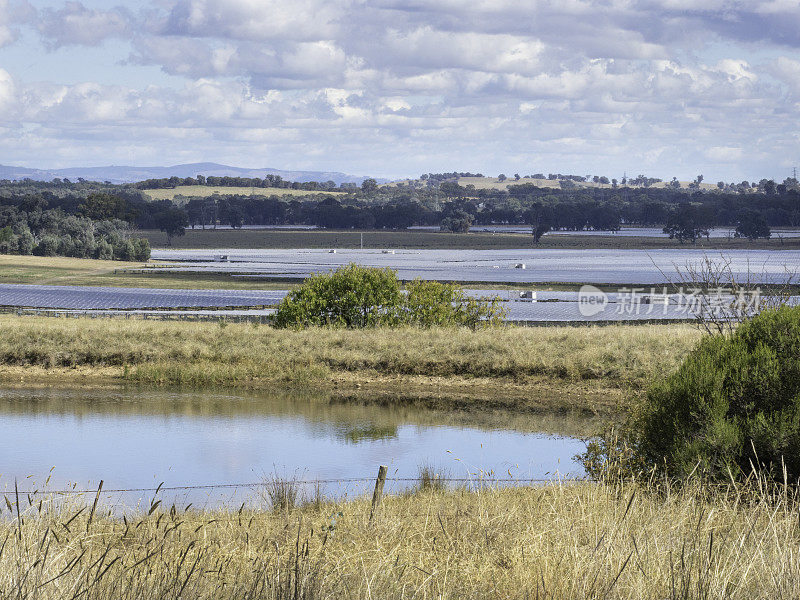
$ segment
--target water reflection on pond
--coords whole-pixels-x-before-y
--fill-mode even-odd
[[[582,474],[572,457],[585,447],[573,434],[588,431],[587,422],[561,415],[511,417],[491,414],[445,413],[412,408],[343,404],[321,397],[280,394],[237,394],[213,392],[171,391],[134,388],[109,390],[17,389],[0,391],[0,488],[11,489],[16,477],[25,489],[40,488],[53,467],[50,489],[73,484],[90,489],[103,478],[105,489],[165,486],[258,482],[273,474],[307,480],[372,477],[380,463],[388,465],[390,477],[415,477],[421,465],[430,465],[455,477],[479,478],[486,474],[524,478]],[[202,504],[241,499],[244,491],[182,491],[180,499]],[[369,483],[327,484],[325,493],[335,495],[362,493]],[[127,494],[125,502],[134,502],[145,494]],[[398,490],[399,483],[387,487]]]

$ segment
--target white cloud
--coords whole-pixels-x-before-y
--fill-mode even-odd
[[[197,37],[220,37],[228,39],[256,41],[283,39],[298,41],[306,41],[332,38],[336,35],[343,12],[350,2],[338,0],[293,0],[289,2],[281,0],[179,0],[171,10],[165,24],[164,33],[175,35],[185,35]]]
[[[50,8],[42,9],[37,17],[37,26],[46,44],[52,48],[68,45],[98,45],[112,37],[123,37],[129,35],[132,25],[132,15],[126,10],[122,8],[113,8],[109,10],[92,10],[87,8],[79,1],[70,0],[61,8],[57,10]]]
[[[10,74],[0,67],[0,114],[5,113],[5,117],[7,118],[15,102],[15,84]]]
[[[706,150],[705,154],[709,159],[720,162],[724,162],[737,161],[744,156],[744,151],[742,147],[715,146]]]
[[[26,0],[17,0],[12,3],[8,0],[0,0],[0,48],[14,43],[19,38],[19,32],[15,25],[28,21],[35,15],[35,12]]]
[[[794,94],[800,95],[800,62],[781,55],[768,66],[768,72],[780,80],[790,88]]]
[[[144,2],[141,8],[89,8],[75,0],[32,12],[0,0],[0,45],[14,39],[20,22],[28,20],[49,49],[78,45],[92,48],[111,38],[124,40],[126,68],[155,67],[174,77],[171,86],[101,86],[90,81],[68,86],[56,81],[23,85],[0,77],[0,102],[5,116],[36,130],[14,141],[24,147],[59,147],[58,140],[83,139],[86,150],[111,146],[110,140],[135,140],[143,153],[188,156],[192,151],[215,160],[228,156],[253,157],[278,151],[283,165],[329,160],[390,169],[414,170],[428,157],[444,157],[442,168],[490,170],[485,161],[549,159],[536,170],[565,169],[571,164],[612,160],[619,169],[636,170],[638,162],[691,173],[703,165],[742,165],[744,156],[786,156],[797,140],[784,124],[798,120],[800,64],[791,54],[767,62],[752,51],[753,41],[771,49],[800,47],[798,3],[782,0],[748,2],[663,0],[481,0],[167,0]],[[711,41],[730,52],[704,61],[704,46]],[[475,147],[482,148],[476,165]]]

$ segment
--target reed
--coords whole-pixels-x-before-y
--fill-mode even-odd
[[[265,494],[273,511],[280,511],[287,512],[293,510],[297,505],[300,494],[300,487],[296,477],[289,478],[280,476],[276,473],[267,479],[264,486]]]
[[[418,481],[416,490],[420,492],[435,490],[436,491],[442,491],[446,489],[448,474],[445,470],[437,468],[431,465],[420,465],[418,476]]]
[[[712,599],[795,598],[800,585],[798,498],[790,489],[771,491],[753,480],[748,485],[709,489],[695,483],[654,491],[648,484],[556,483],[536,488],[425,490],[412,495],[386,496],[373,522],[368,522],[369,498],[305,506],[284,511],[238,509],[206,511],[168,506],[154,499],[138,512],[122,515],[101,503],[89,521],[93,497],[57,499],[39,494],[7,495],[0,524],[0,597],[21,599],[246,598],[582,598],[693,598]]]

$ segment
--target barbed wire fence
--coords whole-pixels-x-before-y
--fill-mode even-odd
[[[194,485],[161,485],[154,487],[104,488],[102,484],[97,488],[69,488],[57,489],[37,488],[21,490],[7,490],[1,493],[7,494],[16,492],[22,495],[75,495],[129,493],[155,493],[177,491],[250,489],[254,490],[267,487],[273,483],[270,479],[256,482],[200,484]],[[501,478],[476,475],[472,477],[456,477],[434,476],[433,480],[438,483],[468,483],[482,486],[493,485],[553,483],[586,482],[591,481],[588,477],[563,476],[528,478],[505,477]],[[298,486],[361,483],[376,482],[376,477],[354,477],[352,478],[323,478],[305,479],[285,478],[284,482]],[[387,483],[420,483],[420,477],[387,477],[382,480]]]
[[[380,467],[378,477],[346,477],[305,479],[291,478],[266,478],[261,481],[254,482],[201,484],[193,485],[166,485],[162,483],[155,487],[104,488],[102,479],[97,488],[78,488],[78,487],[55,489],[41,488],[19,489],[15,480],[15,489],[0,492],[7,496],[11,494],[22,496],[73,496],[94,494],[98,496],[113,494],[148,493],[155,495],[164,492],[235,490],[243,489],[256,490],[266,488],[277,482],[298,486],[312,486],[338,484],[369,483],[386,483],[409,484],[420,483],[422,477],[388,477]],[[478,474],[472,476],[456,477],[442,476],[434,474],[430,479],[437,484],[470,484],[481,487],[492,486],[525,485],[554,483],[575,483],[592,481],[588,477],[564,476],[557,474],[551,477],[495,477]]]
[[[105,488],[103,479],[96,488],[78,488],[77,484],[71,488],[53,489],[41,488],[19,489],[18,481],[14,480],[14,489],[1,492],[5,505],[0,504],[0,513],[7,506],[12,518],[19,521],[25,516],[22,512],[25,508],[23,504],[27,499],[28,509],[38,508],[41,514],[41,503],[44,498],[53,499],[85,496],[88,502],[78,514],[91,506],[91,516],[101,505],[100,498],[118,494],[153,494],[150,498],[140,497],[137,501],[144,504],[134,511],[149,516],[160,506],[164,507],[159,495],[169,492],[179,492],[229,490],[245,489],[254,492],[267,492],[261,498],[270,497],[271,509],[301,507],[308,502],[302,502],[286,507],[276,505],[269,493],[270,486],[291,485],[298,491],[301,487],[337,484],[375,484],[368,510],[368,523],[371,524],[380,507],[385,483],[416,484],[417,489],[426,489],[422,477],[387,477],[387,467],[382,465],[378,469],[377,477],[319,478],[304,479],[296,478],[267,478],[258,482],[201,484],[193,485],[166,485],[162,483],[155,487]],[[493,477],[481,472],[470,476],[456,477],[434,474],[427,480],[437,488],[448,484],[466,484],[469,491],[476,492],[499,487],[568,484],[593,481],[587,477],[564,476],[555,472],[552,477]],[[237,519],[241,525],[242,513],[247,503],[243,501],[240,507],[221,504],[212,508],[213,516],[212,522],[226,522]],[[325,505],[338,499],[327,495],[321,499],[317,488],[317,497],[310,502]],[[429,516],[427,511],[403,512],[407,516]],[[114,503],[124,514],[129,506]],[[412,485],[396,491],[405,492],[415,489]],[[178,511],[188,511],[194,504],[190,503]],[[368,498],[369,487],[364,487],[363,496]],[[173,499],[170,511],[175,511],[177,502]],[[464,516],[459,508],[453,516]],[[345,493],[339,500],[350,500]],[[254,507],[248,505],[248,510]]]

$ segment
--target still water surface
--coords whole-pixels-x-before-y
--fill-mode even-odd
[[[584,430],[586,425],[562,416],[523,417],[512,421],[503,417],[452,415],[415,409],[341,404],[328,399],[277,394],[259,396],[135,389],[105,390],[0,390],[0,489],[13,489],[15,477],[22,489],[42,489],[49,475],[48,489],[95,488],[102,478],[106,490],[166,486],[200,485],[259,482],[274,475],[305,480],[373,478],[379,464],[389,465],[389,477],[416,477],[420,465],[429,465],[450,475],[478,480],[483,476],[529,478],[581,475],[583,470],[572,458],[585,447],[581,440],[568,434]],[[207,490],[169,491],[167,497],[209,505],[244,500],[255,492],[246,490]],[[369,490],[370,482],[326,483],[322,492],[332,496],[357,495]],[[129,506],[151,496],[142,491],[116,495]],[[410,484],[389,483],[390,491]]]

